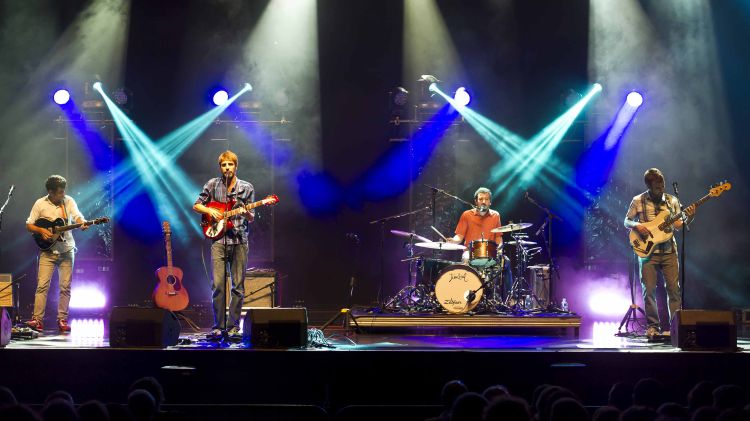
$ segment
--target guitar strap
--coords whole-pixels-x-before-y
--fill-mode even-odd
[[[649,192],[644,192],[641,196],[641,201],[642,205],[640,219],[645,222],[649,222],[648,216],[647,215],[646,200],[648,193]]]

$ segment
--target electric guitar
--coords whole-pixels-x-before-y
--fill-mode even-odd
[[[206,204],[206,207],[218,210],[222,213],[222,218],[217,220],[214,219],[207,214],[203,214],[201,224],[204,234],[208,238],[212,240],[216,240],[222,237],[228,229],[232,229],[234,226],[232,222],[229,218],[246,212],[257,207],[267,205],[274,205],[280,201],[277,195],[270,195],[263,199],[235,209],[232,209],[236,203],[235,201],[223,202],[212,201]]]
[[[162,225],[165,241],[167,261],[167,265],[156,270],[156,275],[158,283],[152,295],[154,302],[157,307],[173,311],[179,311],[185,309],[189,302],[189,297],[187,291],[182,284],[183,271],[178,267],[173,266],[171,242],[171,229],[168,221],[164,221]]]
[[[38,227],[50,230],[52,233],[52,237],[48,240],[44,239],[41,234],[35,233],[31,233],[36,243],[41,250],[48,250],[58,241],[65,231],[76,229],[85,226],[95,225],[109,222],[111,220],[107,217],[103,217],[80,223],[66,225],[66,221],[62,218],[58,218],[53,221],[43,218],[39,218],[33,224]]]
[[[634,229],[630,230],[629,239],[630,244],[636,254],[642,258],[649,256],[653,251],[656,245],[669,241],[673,236],[672,224],[676,221],[685,217],[685,212],[681,211],[671,216],[669,210],[666,209],[659,212],[653,220],[648,222],[641,222],[641,225],[647,228],[651,233],[647,236],[643,237]],[[712,187],[707,194],[687,207],[694,205],[696,208],[711,198],[720,196],[723,192],[731,189],[731,183],[725,181]]]

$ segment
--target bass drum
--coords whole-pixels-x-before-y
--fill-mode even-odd
[[[440,305],[448,312],[454,314],[460,314],[469,312],[478,304],[482,296],[483,291],[482,287],[482,279],[478,272],[469,266],[463,265],[452,265],[445,268],[441,273],[435,285],[435,295]],[[476,291],[475,296],[471,302],[468,302],[468,298],[471,291]]]

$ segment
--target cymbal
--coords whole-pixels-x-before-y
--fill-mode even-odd
[[[449,243],[445,242],[429,242],[425,242],[415,243],[415,246],[431,249],[438,250],[465,250],[466,247],[460,244]]]
[[[427,238],[419,235],[415,233],[402,231],[398,230],[390,230],[391,233],[397,236],[408,238],[412,237],[413,235],[414,239],[419,241],[420,242],[430,242],[432,241]]]
[[[534,224],[530,223],[517,223],[513,224],[508,224],[491,230],[491,232],[496,233],[502,233],[515,231],[531,227]]]
[[[522,245],[536,245],[537,243],[533,241],[519,240],[518,243],[520,243]],[[504,242],[504,244],[514,245],[517,244],[517,241],[506,241],[508,242]]]

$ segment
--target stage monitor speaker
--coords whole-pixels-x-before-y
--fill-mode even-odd
[[[242,309],[246,310],[252,307],[274,307],[276,301],[277,281],[276,272],[272,270],[247,270],[245,275],[244,286],[245,295],[243,300]],[[226,288],[226,305],[228,310],[230,300],[231,288]],[[228,279],[228,285],[232,282]]]
[[[5,308],[0,308],[0,348],[4,347],[10,343],[12,331],[12,324],[11,319],[8,312]]]
[[[243,342],[249,346],[259,348],[282,348],[303,347],[307,345],[307,313],[305,308],[250,308],[245,315],[243,329]]]
[[[13,290],[12,283],[12,274],[0,274],[0,307],[13,307],[13,299],[12,294]]]
[[[109,323],[110,347],[157,347],[162,348],[177,344],[180,332],[180,324],[175,314],[167,310],[155,308],[119,307],[113,307]]]
[[[674,315],[671,326],[671,337],[672,345],[683,350],[737,350],[737,330],[734,313],[730,311],[696,310],[677,310]]]

